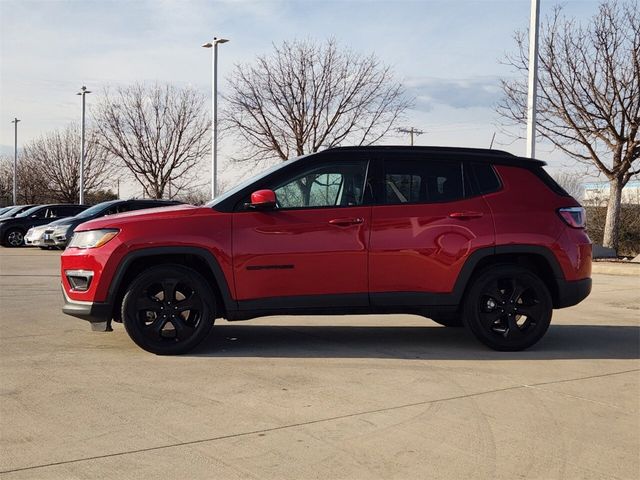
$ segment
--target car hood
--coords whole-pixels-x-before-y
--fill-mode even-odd
[[[164,219],[189,216],[193,215],[202,210],[213,211],[208,207],[199,207],[191,205],[177,205],[177,206],[153,208],[136,211],[128,212],[102,217],[85,222],[76,227],[75,231],[93,230],[103,228],[118,228],[127,224],[144,221],[149,221],[157,219]]]
[[[53,221],[47,224],[46,227],[52,226],[67,225],[72,223],[73,216],[68,218],[64,218]]]

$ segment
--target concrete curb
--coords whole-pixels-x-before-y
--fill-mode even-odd
[[[617,275],[634,276],[640,276],[640,264],[636,263],[616,262],[592,262],[592,273],[597,274]]]

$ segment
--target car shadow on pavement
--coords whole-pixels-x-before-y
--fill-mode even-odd
[[[561,359],[635,359],[640,357],[640,326],[569,325],[551,325],[545,336],[538,344],[523,352],[495,352],[483,346],[464,329],[435,326],[416,327],[346,326],[300,326],[233,324],[228,323],[215,326],[207,339],[188,355],[212,357],[337,358],[394,358],[398,359],[495,360],[529,359],[534,360]]]

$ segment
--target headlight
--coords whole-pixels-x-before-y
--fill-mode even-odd
[[[97,248],[107,243],[118,234],[119,230],[115,229],[103,229],[99,230],[95,230],[76,232],[69,243],[68,248]]]
[[[69,230],[71,230],[71,226],[69,225],[59,225],[61,226],[56,226],[53,230],[52,234],[55,236],[60,236],[66,238],[69,236]]]

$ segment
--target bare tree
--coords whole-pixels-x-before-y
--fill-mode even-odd
[[[46,184],[50,195],[54,200],[69,203],[77,202],[79,198],[79,177],[81,146],[80,130],[78,124],[72,123],[65,128],[49,132],[27,143],[24,148],[24,158],[31,163],[34,171]],[[113,171],[113,163],[106,151],[99,146],[96,131],[89,131],[86,140],[86,156],[84,168],[84,188],[88,195],[104,188],[111,181],[110,176]]]
[[[553,176],[556,181],[565,191],[578,200],[581,201],[584,193],[583,183],[584,177],[580,172],[574,171],[563,170],[554,175]]]
[[[45,203],[53,200],[46,181],[37,171],[36,165],[34,161],[21,153],[18,158],[17,169],[17,203],[22,204]],[[9,204],[13,203],[12,193],[13,179],[13,158],[4,157],[0,159],[0,197],[4,203]]]
[[[230,79],[231,92],[226,98],[226,111],[224,115],[226,126],[243,139],[245,144],[241,159],[263,160],[268,159],[286,160],[292,156],[315,152],[321,149],[346,143],[360,145],[375,143],[388,133],[411,103],[404,95],[404,88],[394,80],[391,69],[381,64],[373,55],[363,56],[347,50],[340,50],[335,40],[328,40],[323,46],[309,41],[285,42],[275,47],[272,54],[258,57],[254,64],[237,65]]]
[[[12,196],[13,174],[13,166],[12,161],[8,157],[2,156],[0,159],[0,205],[4,206],[12,204],[13,200]]]
[[[102,147],[121,161],[143,188],[145,195],[154,198],[162,198],[170,184],[174,194],[189,183],[191,174],[201,158],[209,152],[210,146],[208,135],[210,124],[205,111],[205,97],[192,88],[178,88],[171,85],[153,85],[135,84],[131,86],[116,88],[113,93],[107,90],[96,111],[95,119]]]
[[[565,17],[559,7],[541,28],[539,63],[538,132],[561,150],[577,161],[594,166],[610,180],[610,191],[603,244],[617,249],[620,226],[621,192],[626,183],[640,171],[640,139],[638,132],[640,121],[640,15],[637,1],[621,4],[615,1],[605,1],[600,4],[598,12],[586,26]],[[517,52],[506,59],[520,75],[516,79],[502,81],[504,97],[497,110],[507,120],[522,124],[526,122],[528,51],[526,32],[516,32]]]

